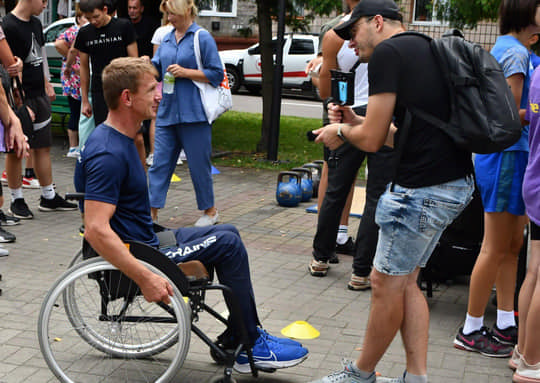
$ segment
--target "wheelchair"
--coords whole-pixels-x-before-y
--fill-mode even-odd
[[[132,241],[125,242],[132,254],[149,269],[167,280],[173,288],[170,304],[146,302],[136,284],[111,264],[97,255],[83,238],[83,248],[76,253],[71,265],[57,280],[45,296],[38,319],[38,336],[40,348],[48,367],[61,382],[149,382],[164,383],[176,378],[188,353],[192,332],[210,348],[210,355],[219,364],[225,365],[223,375],[212,379],[216,383],[230,383],[235,381],[232,377],[233,365],[238,355],[245,350],[247,354],[253,376],[257,377],[259,371],[272,372],[276,369],[260,369],[255,366],[250,347],[245,347],[249,342],[239,305],[230,288],[212,281],[212,270],[208,271],[198,260],[177,265],[154,248],[140,242]],[[214,342],[195,324],[201,312],[206,312],[223,324],[227,330],[234,328],[240,332],[238,341],[232,345],[225,342]],[[212,290],[221,291],[227,299],[231,315],[227,319],[205,303],[206,292]],[[67,194],[66,199],[82,199],[83,195],[79,193]]]

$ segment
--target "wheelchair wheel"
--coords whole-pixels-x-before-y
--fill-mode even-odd
[[[68,269],[79,263],[83,261],[83,259],[82,248],[78,250],[77,251],[74,255],[68,266]]]
[[[64,273],[55,283],[45,298],[41,308],[38,323],[38,335],[41,351],[50,369],[61,382],[105,381],[110,382],[157,382],[161,383],[170,381],[181,367],[188,351],[190,339],[191,313],[177,288],[169,281],[173,287],[174,293],[169,306],[148,303],[141,295],[129,294],[126,298],[104,299],[103,285],[97,276],[115,273],[129,281],[125,276],[117,271],[115,267],[100,258],[96,258],[79,263]],[[151,270],[168,280],[167,276],[154,267],[142,262]]]

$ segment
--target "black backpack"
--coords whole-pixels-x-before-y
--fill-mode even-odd
[[[415,35],[420,36],[430,41],[431,49],[434,54],[444,76],[449,91],[450,111],[450,121],[442,121],[437,117],[416,108],[409,108],[412,116],[416,116],[433,125],[440,128],[454,140],[458,146],[471,152],[484,154],[502,151],[517,142],[521,136],[522,126],[515,100],[509,87],[500,65],[493,56],[479,45],[465,40],[462,33],[457,30],[452,30],[441,38],[435,39],[415,31],[404,32],[398,35]]]

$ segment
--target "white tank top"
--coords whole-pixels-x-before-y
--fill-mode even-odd
[[[355,73],[355,101],[353,107],[356,107],[366,105],[368,101],[368,76],[367,63],[363,63],[357,66]],[[348,73],[358,60],[358,56],[355,54],[354,50],[348,47],[350,41],[344,41],[344,42],[336,57],[339,70]],[[342,23],[350,19],[350,13],[342,19]]]

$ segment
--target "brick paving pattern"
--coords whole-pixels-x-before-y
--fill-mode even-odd
[[[216,201],[222,223],[231,223],[238,227],[249,252],[252,277],[261,321],[270,332],[277,335],[282,328],[296,320],[306,320],[321,332],[320,338],[302,341],[310,351],[310,357],[301,365],[271,374],[263,373],[256,380],[249,375],[233,374],[239,382],[257,381],[263,383],[307,382],[339,368],[341,358],[355,358],[361,346],[369,309],[370,292],[350,292],[346,287],[351,271],[352,257],[340,255],[340,264],[332,266],[326,278],[313,278],[307,272],[317,215],[305,213],[307,202],[296,208],[281,208],[275,202],[276,171],[219,168],[221,174],[214,176]],[[3,276],[0,287],[3,291],[0,301],[0,383],[39,383],[56,381],[41,356],[37,339],[37,318],[43,298],[55,279],[64,271],[82,241],[77,231],[81,222],[78,212],[45,213],[38,210],[40,191],[24,189],[25,198],[36,218],[7,229],[17,235],[17,242],[8,245],[10,256],[0,259],[0,272]],[[454,349],[451,342],[465,315],[468,291],[466,284],[440,285],[429,300],[431,315],[429,357],[429,377],[431,383],[488,382],[511,382],[511,372],[506,366],[507,360],[492,359]],[[187,164],[176,168],[176,173],[182,180],[171,185],[166,206],[160,213],[160,223],[169,227],[190,226],[199,218]],[[223,371],[210,358],[207,347],[193,335],[187,358],[175,382],[208,382]],[[64,156],[66,150],[58,140],[52,150],[54,179],[59,193],[73,191],[72,178],[75,160]],[[399,376],[405,368],[401,340],[397,337],[377,368],[385,375]],[[202,315],[200,326],[214,336],[220,331],[215,321]],[[208,297],[208,301],[220,312],[226,308],[220,297]],[[495,317],[495,307],[489,306],[485,322],[491,326]],[[355,233],[360,220],[351,218],[351,233]],[[9,200],[8,189],[4,186],[5,202],[3,209],[7,211]]]

